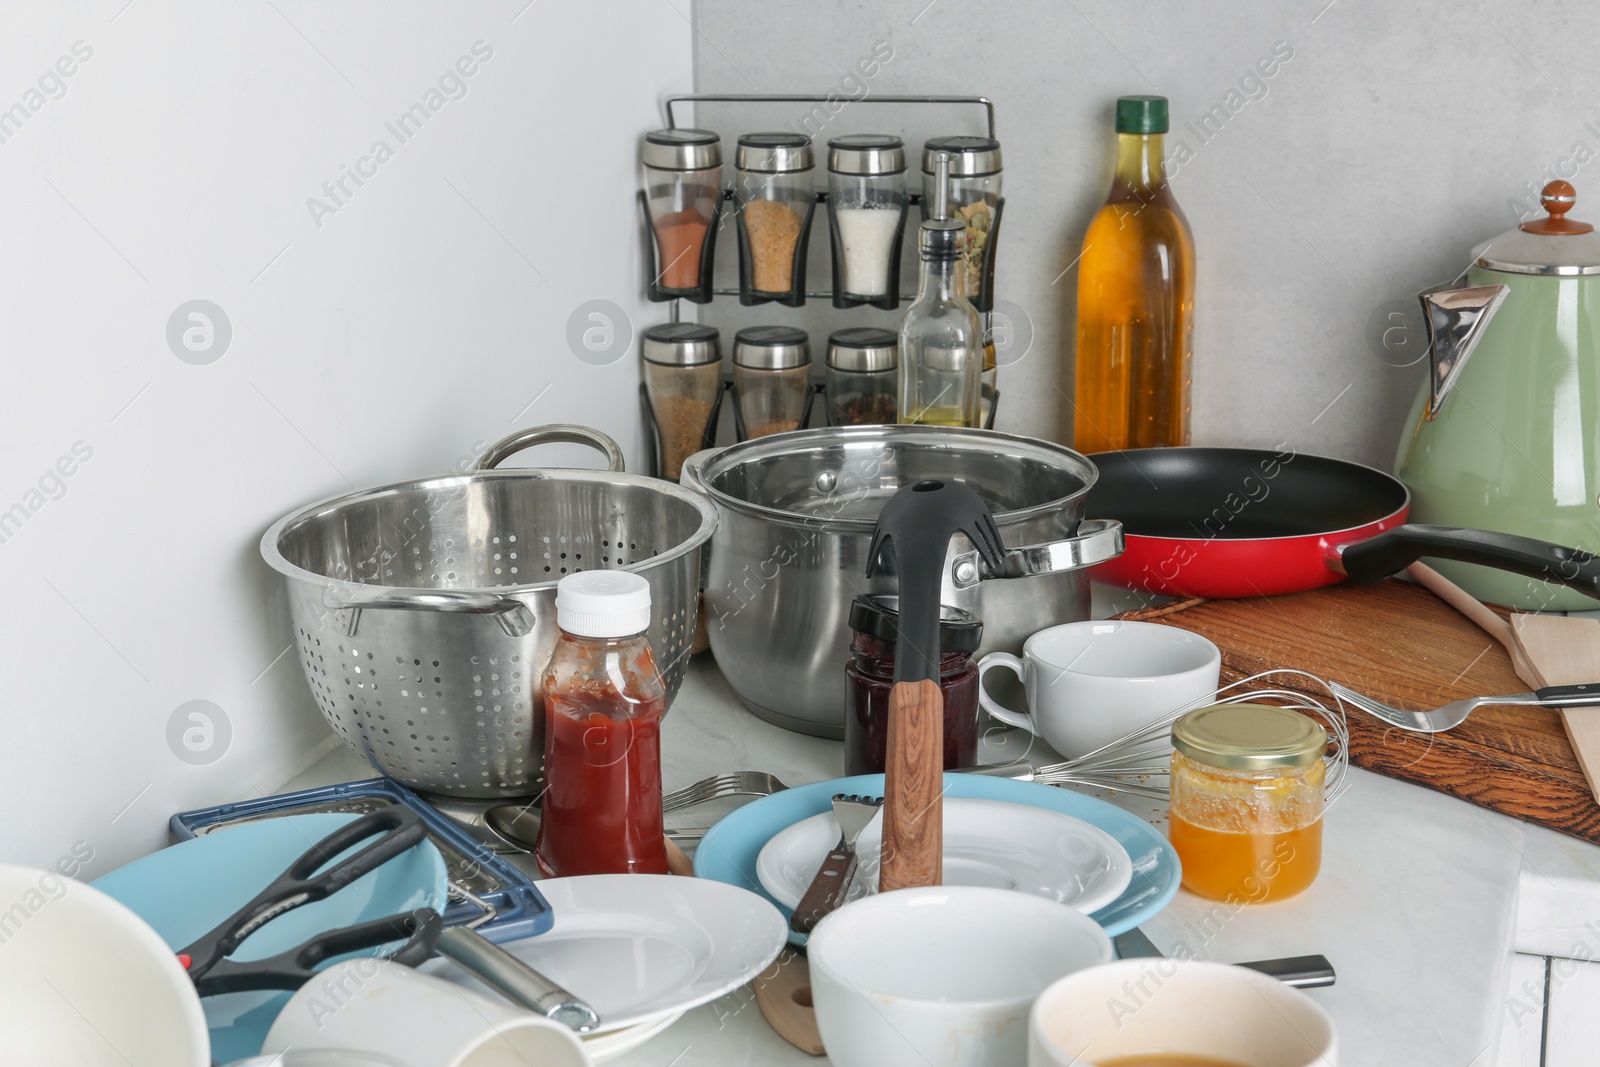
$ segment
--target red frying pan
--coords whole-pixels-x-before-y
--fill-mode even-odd
[[[1378,470],[1331,458],[1252,449],[1185,447],[1104,452],[1090,456],[1100,473],[1087,498],[1086,517],[1120,519],[1126,536],[1126,553],[1096,568],[1096,577],[1156,593],[1214,598],[1256,597],[1308,590],[1346,579],[1369,583],[1396,573],[1421,557],[1438,557],[1484,565],[1563,584],[1600,599],[1600,559],[1587,552],[1505,533],[1406,523],[1411,496],[1402,482]]]

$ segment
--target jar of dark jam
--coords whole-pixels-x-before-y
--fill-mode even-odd
[[[895,651],[898,638],[898,597],[864,594],[853,599],[849,615],[852,657],[847,667],[845,723],[846,775],[882,773],[885,765],[889,696],[894,683]],[[978,672],[972,657],[981,642],[982,624],[976,615],[947,605],[941,608],[940,639],[940,684],[944,707],[944,770],[975,766],[977,753]]]

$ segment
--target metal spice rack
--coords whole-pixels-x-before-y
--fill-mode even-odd
[[[637,196],[648,239],[646,293],[651,302],[670,302],[669,322],[680,321],[681,301],[708,305],[716,296],[737,296],[744,307],[773,302],[790,307],[802,307],[807,299],[828,298],[837,309],[866,305],[891,310],[916,298],[916,292],[900,292],[899,279],[905,244],[905,219],[911,207],[920,207],[921,193],[910,193],[897,233],[897,242],[889,273],[888,296],[870,300],[850,297],[841,290],[843,249],[827,191],[817,191],[814,203],[828,211],[833,287],[827,290],[806,289],[804,283],[810,232],[815,210],[809,211],[798,239],[792,273],[794,289],[784,294],[760,293],[753,288],[748,237],[741,214],[735,212],[736,238],[740,254],[740,286],[714,286],[715,235],[722,230],[722,205],[736,201],[735,189],[724,188],[713,210],[701,255],[700,284],[693,293],[663,289],[659,284],[661,252],[644,189]],[[678,105],[701,103],[799,103],[826,104],[838,100],[837,94],[785,94],[694,93],[668,95],[662,104],[668,130],[679,128],[675,109]],[[975,106],[984,108],[987,137],[995,138],[995,108],[991,99],[977,95],[888,94],[862,97],[849,103]],[[980,291],[973,303],[985,320],[994,308],[993,263],[1006,198],[997,198],[980,270]],[[724,379],[702,439],[704,448],[714,447],[725,393],[732,393],[737,440],[746,440],[732,379]],[[641,405],[648,431],[646,440],[650,466],[659,473],[661,452],[659,427],[644,382],[640,384]],[[825,392],[825,386],[816,382],[809,391],[799,426],[807,427],[818,395]],[[984,428],[992,430],[1000,397],[999,390],[986,387],[984,397],[989,406]],[[820,405],[825,422],[830,424],[827,403]]]

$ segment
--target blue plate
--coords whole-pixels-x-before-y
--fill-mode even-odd
[[[1181,867],[1177,854],[1166,839],[1145,821],[1111,804],[1052,786],[979,775],[945,774],[944,796],[1006,801],[1061,812],[1109,832],[1131,856],[1134,870],[1132,882],[1118,899],[1091,915],[1112,936],[1124,933],[1159,913],[1175,894],[1181,881]],[[762,889],[756,873],[757,856],[776,833],[799,821],[830,810],[832,796],[839,792],[883,796],[884,775],[878,774],[842,778],[790,788],[742,806],[715,823],[696,849],[693,865],[698,876],[733,884],[761,894],[787,915],[791,912]],[[804,936],[790,931],[790,942],[804,944]]]
[[[142,917],[176,952],[223,922],[287,869],[310,846],[359,816],[329,813],[292,816],[240,825],[158,851],[109,873],[91,883]],[[441,909],[447,898],[447,871],[438,849],[427,840],[322,901],[299,907],[269,922],[242,944],[233,959],[250,960],[273,956],[325,931],[424,907]],[[271,1025],[291,995],[287,992],[248,992],[206,997],[202,1002],[210,1031],[214,1061],[224,1063],[259,1054]],[[382,946],[353,955],[379,955],[389,946]]]

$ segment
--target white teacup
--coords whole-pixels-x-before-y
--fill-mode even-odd
[[[1242,967],[1173,958],[1140,958],[1092,968],[1059,979],[1036,999],[1030,1015],[1027,1067],[1095,1067],[1103,1062],[1144,1055],[1191,1056],[1244,1067],[1337,1067],[1337,1038],[1331,1017],[1311,997],[1269,976]]]
[[[1067,760],[1080,757],[1215,693],[1219,683],[1221,659],[1217,646],[1204,637],[1176,627],[1144,622],[1103,620],[1063,624],[1037,632],[1025,641],[1022,658],[1003,652],[990,653],[979,662],[980,705],[996,719],[1039,736]],[[1025,714],[1001,706],[983,688],[983,674],[999,666],[1015,672],[1023,680],[1029,712]]]

